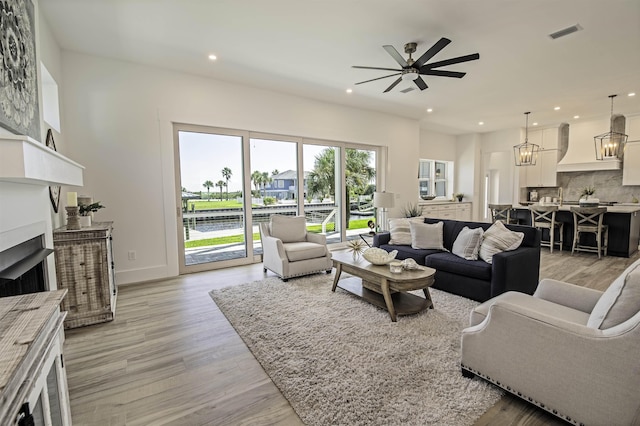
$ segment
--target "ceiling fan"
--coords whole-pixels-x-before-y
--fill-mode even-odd
[[[412,42],[404,45],[404,52],[410,56],[406,61],[392,45],[384,45],[383,47],[394,59],[402,68],[401,69],[360,66],[353,66],[353,68],[389,71],[397,71],[397,73],[356,83],[357,85],[374,81],[399,75],[400,77],[391,84],[384,92],[385,93],[390,91],[403,80],[413,81],[420,90],[424,90],[429,88],[420,75],[426,75],[457,78],[462,78],[467,73],[437,69],[441,67],[479,59],[479,54],[477,53],[457,57],[430,63],[426,63],[452,41],[443,37],[421,56],[417,60],[413,61],[412,54],[416,51],[417,43]]]

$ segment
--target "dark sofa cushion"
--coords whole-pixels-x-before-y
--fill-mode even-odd
[[[389,252],[393,250],[397,250],[398,252],[395,259],[402,260],[409,258],[414,259],[417,263],[421,265],[425,265],[425,257],[431,255],[435,253],[442,253],[438,250],[428,249],[414,249],[410,246],[406,245],[394,245],[384,244],[379,247]]]
[[[492,273],[492,265],[480,260],[466,260],[451,253],[442,252],[427,256],[425,265],[443,272],[448,272],[454,274],[461,275],[482,280],[490,281]]]

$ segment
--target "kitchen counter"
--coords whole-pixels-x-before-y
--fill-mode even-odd
[[[604,216],[604,224],[609,225],[608,255],[623,257],[629,257],[638,251],[638,246],[640,243],[640,204],[618,204],[611,206],[604,206],[607,210]],[[573,239],[573,215],[570,210],[573,205],[561,205],[556,215],[556,220],[560,222],[564,223],[564,243],[563,250],[571,250]],[[531,225],[531,215],[529,210],[529,206],[514,206],[515,211],[514,215],[518,220],[520,224]],[[546,203],[542,205],[553,205],[550,203]]]
[[[626,203],[617,204],[610,206],[600,206],[602,207],[606,207],[608,213],[634,213],[640,211],[640,204]],[[537,203],[529,203],[523,206],[521,202],[521,206],[514,206],[514,208],[522,208],[527,209],[531,205],[537,205],[535,204],[549,206],[558,204],[548,203],[541,204]],[[570,207],[578,207],[578,205],[570,205],[565,204],[561,205],[558,205],[560,211],[570,211]]]

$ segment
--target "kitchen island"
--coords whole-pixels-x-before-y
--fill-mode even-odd
[[[607,254],[612,256],[625,257],[630,257],[638,251],[638,246],[640,243],[640,205],[636,204],[630,205],[603,206],[608,209],[604,216],[604,224],[609,226],[608,250]],[[571,250],[573,239],[574,226],[573,221],[573,216],[570,209],[573,205],[559,205],[559,210],[556,215],[556,221],[564,222],[564,241],[563,250]],[[515,216],[520,224],[531,225],[531,217],[530,212],[527,206],[514,206]]]

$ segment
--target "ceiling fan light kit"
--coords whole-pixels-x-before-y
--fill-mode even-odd
[[[479,59],[479,53],[471,54],[431,63],[426,63],[432,58],[452,41],[443,37],[416,60],[412,59],[412,54],[416,52],[417,43],[413,42],[405,44],[404,49],[405,53],[409,55],[408,59],[404,59],[396,49],[390,45],[384,45],[383,47],[398,64],[402,68],[388,68],[361,66],[353,66],[353,68],[389,71],[395,71],[395,73],[389,75],[355,83],[357,85],[395,76],[399,76],[383,93],[389,92],[402,81],[413,81],[420,90],[426,90],[428,86],[420,75],[437,76],[455,78],[462,78],[467,73],[461,72],[436,69],[442,67]]]
[[[525,134],[525,139],[524,143],[513,146],[514,150],[515,166],[532,166],[536,165],[536,163],[540,147],[536,144],[528,142],[528,117],[531,112],[525,112],[526,119]]]

